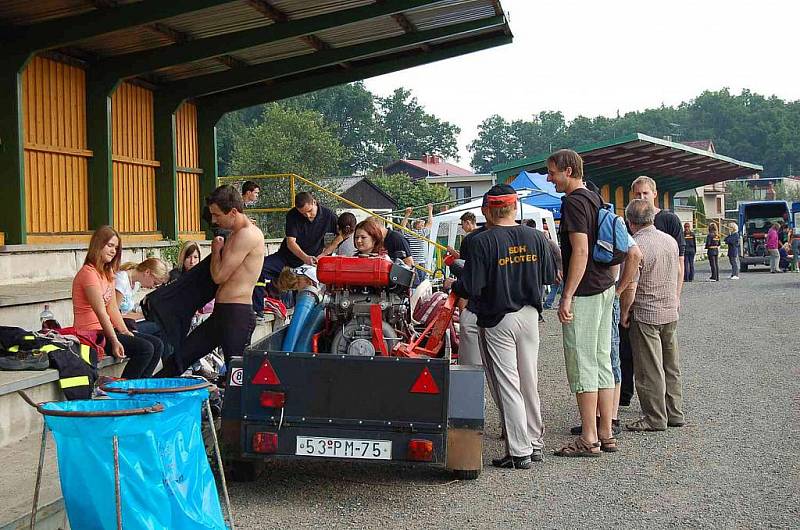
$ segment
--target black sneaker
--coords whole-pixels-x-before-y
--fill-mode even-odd
[[[530,457],[532,462],[543,462],[543,449],[541,448],[533,448],[533,449],[532,453]]]
[[[529,469],[531,466],[531,456],[515,457],[508,455],[499,459],[492,459],[492,465],[499,468],[516,469]]]
[[[616,436],[620,435],[622,431],[622,427],[618,419],[614,420],[612,420],[612,433],[615,437]]]

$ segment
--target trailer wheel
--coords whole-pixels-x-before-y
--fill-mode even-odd
[[[473,480],[477,479],[480,474],[481,470],[453,470],[453,475],[456,479],[461,480]]]
[[[252,482],[256,480],[263,469],[263,463],[247,460],[232,460],[227,463],[232,481],[237,482]]]

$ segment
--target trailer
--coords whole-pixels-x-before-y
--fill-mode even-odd
[[[250,346],[243,356],[231,359],[224,401],[221,432],[228,467],[234,480],[253,480],[264,462],[280,458],[306,459],[373,460],[390,464],[409,463],[442,467],[462,479],[476,479],[482,468],[482,439],[484,424],[484,373],[482,367],[453,365],[449,351],[443,347],[455,306],[456,294],[451,294],[422,327],[412,318],[407,294],[413,272],[398,259],[394,263],[375,257],[321,257],[317,272],[328,291],[312,312],[294,314],[295,321]]]

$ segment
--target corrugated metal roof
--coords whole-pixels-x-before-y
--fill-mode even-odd
[[[225,71],[229,69],[225,64],[215,59],[205,59],[205,60],[182,64],[166,69],[156,71],[157,78],[161,81],[175,81],[192,77],[202,75]]]
[[[5,0],[0,5],[0,21],[6,24],[19,25],[27,25],[68,16],[86,13],[96,10],[93,5],[85,0]],[[127,0],[119,3],[132,3],[140,0]]]
[[[361,7],[380,4],[383,0],[231,0],[224,4],[161,20],[157,22],[128,28],[73,42],[59,51],[66,55],[106,58],[125,55],[143,51],[165,49],[183,40],[196,41],[266,27],[277,23],[271,17],[285,17],[289,21],[330,14]],[[423,31],[496,16],[500,8],[496,0],[442,0],[430,6],[407,10],[400,16],[381,16],[316,32],[311,36],[326,46],[339,48],[403,35],[407,31]],[[0,23],[23,25],[98,11],[91,0],[1,0],[0,5]],[[304,35],[238,50],[231,50],[222,54],[242,63],[251,65],[315,53],[319,45]],[[141,77],[168,82],[226,70],[225,62],[212,57],[159,69]],[[454,39],[452,36],[426,41],[434,44]],[[404,50],[395,48],[374,54],[370,57]],[[142,0],[116,0],[117,4],[131,4]],[[471,34],[478,36],[488,31],[479,29]],[[407,48],[420,48],[419,43]],[[189,53],[193,59],[200,56]],[[101,8],[112,11],[115,7]]]
[[[347,46],[379,39],[388,38],[404,34],[404,30],[399,26],[397,22],[390,17],[385,17],[342,26],[316,33],[315,35],[333,47],[340,47]]]
[[[104,57],[151,49],[170,45],[174,42],[165,36],[145,27],[141,26],[99,36],[76,43],[74,47],[100,57]]]
[[[412,24],[419,30],[432,29],[452,24],[477,20],[494,16],[495,12],[494,3],[490,0],[451,0],[432,6],[408,11],[405,15]]]
[[[362,6],[373,4],[375,0],[318,0],[314,1],[300,0],[270,0],[270,4],[275,8],[284,13],[292,20],[310,17]]]
[[[239,51],[232,55],[234,57],[252,64],[282,59],[314,52],[315,50],[306,43],[298,39],[288,39]]]
[[[749,175],[763,170],[762,166],[737,160],[708,151],[638,133],[574,149],[583,157],[585,178],[600,186],[607,184],[627,186],[639,175],[647,175],[656,180],[659,191],[674,192]],[[491,169],[499,182],[503,182],[522,171],[539,172],[547,170],[549,153],[500,165]]]
[[[194,39],[211,37],[228,33],[272,25],[273,21],[268,18],[258,11],[245,0],[234,2],[181,15],[163,20],[163,24],[189,35]]]

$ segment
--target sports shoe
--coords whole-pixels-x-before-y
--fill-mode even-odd
[[[498,459],[492,459],[492,465],[496,467],[510,469],[529,469],[531,466],[531,456],[514,457],[507,454],[505,457]]]
[[[533,450],[530,458],[532,462],[543,462],[543,449],[541,448],[533,448]]]
[[[733,276],[729,279],[735,280],[739,280],[740,279],[739,276]]]

